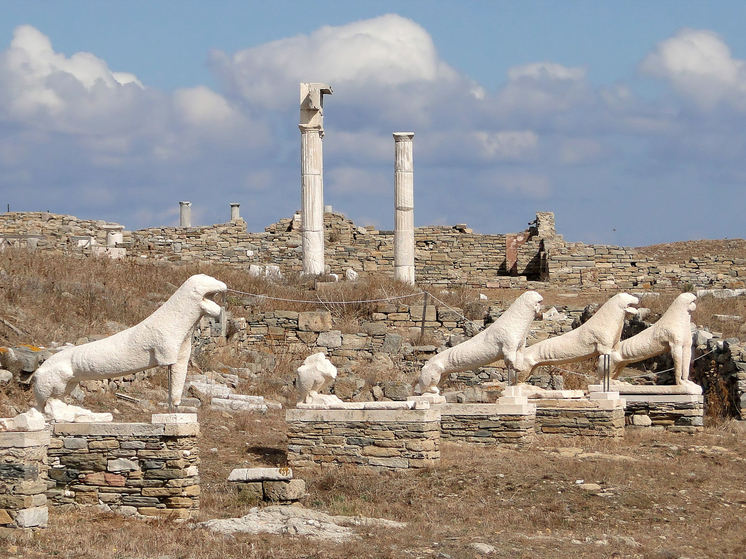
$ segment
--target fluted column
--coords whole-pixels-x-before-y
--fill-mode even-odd
[[[395,174],[394,189],[395,207],[394,240],[394,279],[400,281],[411,284],[415,284],[415,251],[414,228],[414,199],[413,176],[413,132],[401,132],[393,134],[395,142]]]
[[[191,202],[185,201],[179,202],[180,206],[180,227],[191,227]]]
[[[301,196],[302,200],[301,217],[302,255],[303,273],[309,275],[320,275],[325,273],[324,254],[324,227],[323,172],[322,139],[324,134],[323,123],[323,96],[332,94],[332,89],[328,84],[316,83],[300,83],[300,90],[301,169]]]
[[[323,180],[322,131],[319,126],[301,124],[301,190],[302,202],[301,221],[303,274],[319,275],[324,273],[324,230],[323,207]]]

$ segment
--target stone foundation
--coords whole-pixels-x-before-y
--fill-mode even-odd
[[[441,415],[441,439],[446,440],[482,444],[505,444],[518,445],[528,442],[533,438],[536,415],[535,410],[525,413],[511,413],[498,404],[445,404],[438,406]]]
[[[577,436],[620,437],[624,435],[625,418],[624,399],[591,400],[579,399],[539,399],[533,401],[536,405],[536,431],[546,434],[559,434]]]
[[[100,505],[127,515],[176,519],[187,519],[198,514],[200,496],[199,459],[197,441],[199,430],[195,414],[154,414],[152,424],[138,423],[57,423],[52,426],[52,437],[49,448],[49,478],[56,483],[46,494],[53,506],[78,505]]]
[[[436,464],[440,458],[440,413],[434,409],[416,410],[324,410],[292,409],[285,412],[288,425],[288,465],[295,468],[317,465],[337,465],[350,464],[388,469],[424,468]]]
[[[690,432],[695,432],[703,430],[704,397],[700,395],[624,395],[627,405],[625,413],[626,425],[635,428],[655,428],[673,431]]]
[[[38,528],[47,527],[48,515],[46,491],[47,450],[50,440],[49,431],[35,431],[33,432],[0,432],[0,526],[7,528]]]

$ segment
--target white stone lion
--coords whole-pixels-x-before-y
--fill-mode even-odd
[[[548,364],[562,364],[575,362],[588,358],[610,353],[619,341],[626,314],[636,314],[637,310],[631,306],[640,303],[637,298],[624,292],[612,297],[589,319],[579,327],[560,336],[544,340],[524,349],[521,361],[520,376],[522,380],[528,377],[538,366]]]
[[[517,370],[521,368],[520,360],[530,325],[540,312],[541,295],[533,290],[524,293],[490,326],[472,338],[440,353],[428,360],[423,367],[418,381],[419,391],[424,394],[439,394],[438,385],[443,374],[468,370],[489,364],[502,358],[506,364]]]
[[[172,366],[171,402],[177,406],[180,402],[191,352],[191,339],[195,327],[202,316],[220,317],[221,307],[211,299],[218,293],[226,291],[227,287],[223,282],[202,273],[191,277],[155,312],[137,325],[109,337],[79,346],[71,347],[53,355],[38,368],[34,375],[34,391],[38,410],[43,412],[48,399],[64,397],[81,381],[113,378],[127,375],[157,366]]]
[[[617,378],[626,365],[656,356],[670,350],[674,363],[674,375],[676,385],[682,385],[701,393],[701,387],[689,380],[689,371],[692,347],[691,314],[696,308],[696,296],[692,293],[682,293],[673,302],[657,322],[637,335],[618,343],[610,353],[610,378]],[[603,364],[600,358],[598,368],[599,380],[603,375]]]
[[[309,404],[318,404],[329,405],[343,402],[338,397],[331,395],[319,394],[319,392],[329,387],[335,381],[337,374],[337,369],[326,357],[323,352],[319,352],[306,358],[303,364],[297,370],[296,388],[299,390],[299,399],[298,403]]]

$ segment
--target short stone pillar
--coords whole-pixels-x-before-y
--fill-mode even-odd
[[[414,226],[413,158],[412,143],[414,132],[399,132],[393,134],[395,142],[395,193],[394,262],[394,279],[410,284],[415,284],[415,251]]]
[[[77,505],[100,505],[125,515],[148,518],[153,517],[183,520],[196,516],[199,512],[200,492],[198,436],[199,430],[196,414],[176,413],[172,414],[153,414],[151,423],[54,423],[49,452],[49,477],[57,486],[46,493],[52,506]]]
[[[47,527],[48,515],[46,491],[47,451],[50,439],[49,431],[20,432],[14,431],[0,432],[0,526],[8,528],[38,528]]]
[[[323,95],[333,93],[331,88],[328,84],[312,83],[300,83],[300,90],[301,169],[301,202],[302,266],[304,275],[320,275],[325,273],[324,257],[323,172],[322,138],[324,134],[323,125]]]
[[[288,425],[288,465],[297,468],[321,465],[354,465],[385,469],[412,469],[429,467],[437,464],[440,459],[440,412],[434,409],[304,409],[300,408],[285,411]],[[392,402],[375,402],[386,405]]]
[[[240,218],[240,203],[230,203],[230,220],[231,222],[235,222],[239,220]]]
[[[191,202],[185,201],[179,202],[180,206],[180,227],[191,227]]]

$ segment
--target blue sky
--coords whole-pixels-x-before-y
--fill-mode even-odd
[[[325,102],[325,201],[357,222],[390,230],[393,220],[393,131],[414,130],[416,225],[465,223],[483,233],[519,231],[540,211],[555,211],[558,230],[569,240],[635,245],[699,238],[743,237],[746,169],[746,40],[741,28],[746,15],[746,3],[733,1],[406,1],[246,2],[236,1],[0,1],[0,205],[16,210],[43,210],[118,221],[131,228],[177,223],[178,200],[192,200],[195,224],[227,221],[230,202],[238,202],[252,232],[299,210],[298,81],[330,82],[335,94]]]

